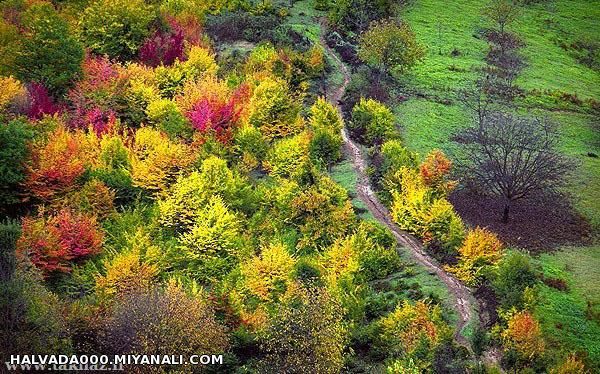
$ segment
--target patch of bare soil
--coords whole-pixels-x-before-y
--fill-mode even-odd
[[[565,197],[549,196],[541,196],[515,202],[511,208],[510,218],[507,224],[501,222],[503,203],[501,199],[479,195],[465,190],[458,190],[451,195],[450,200],[459,214],[469,225],[485,227],[496,233],[502,241],[509,245],[536,251],[551,250],[564,245],[582,245],[589,244],[592,238],[592,231],[588,222],[574,210]]]

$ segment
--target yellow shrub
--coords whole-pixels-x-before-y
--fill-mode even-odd
[[[301,134],[290,138],[286,138],[279,141],[273,146],[268,154],[266,159],[263,164],[264,168],[274,177],[300,179],[304,177],[310,170],[310,159],[308,153],[308,148],[310,140],[308,134]]]
[[[329,249],[324,252],[321,262],[323,267],[326,271],[326,276],[328,284],[334,287],[338,281],[343,278],[351,278],[359,269],[359,253],[357,253],[355,246],[355,235],[347,238],[336,241]]]
[[[289,283],[292,282],[292,272],[295,262],[294,258],[289,254],[285,246],[281,244],[272,244],[262,250],[261,254],[242,265],[241,271],[245,278],[245,284],[249,291],[254,295],[265,301],[272,301],[277,293],[284,293]]]
[[[468,232],[462,245],[459,249],[460,256],[458,265],[453,267],[447,267],[447,270],[451,271],[460,279],[471,285],[475,285],[481,278],[481,271],[485,266],[494,265],[502,258],[502,244],[495,234],[485,229],[477,227],[476,229]]]
[[[0,87],[3,87],[0,91],[0,112],[4,111],[11,104],[20,99],[24,99],[26,95],[26,91],[24,85],[16,79],[11,76],[7,77],[0,77]]]
[[[447,324],[443,321],[440,306],[431,306],[420,301],[413,305],[406,301],[400,305],[392,312],[380,320],[377,324],[380,331],[380,340],[382,345],[396,355],[410,357],[418,351],[426,347],[429,352],[433,352],[438,345],[451,334],[451,330]]]
[[[182,144],[170,141],[167,136],[159,131],[147,127],[143,127],[138,130],[135,135],[130,162],[132,167],[132,177],[135,185],[153,192],[165,191],[168,186],[172,184],[181,173],[194,162],[190,149],[186,146]]]
[[[445,198],[436,198],[431,188],[426,186],[417,171],[403,166],[395,173],[393,178],[397,181],[396,185],[400,190],[392,190],[393,201],[391,215],[395,222],[403,229],[415,234],[423,239],[427,244],[434,243],[441,245],[445,250],[453,250],[459,246],[464,234],[464,224],[451,205]]]
[[[300,114],[300,102],[293,94],[285,81],[265,77],[255,89],[250,100],[249,119],[250,123],[260,129],[267,139],[271,139],[279,137],[283,137],[300,132],[304,126]]]
[[[221,102],[225,102],[230,93],[230,91],[226,83],[212,75],[208,75],[200,79],[186,81],[180,94],[175,97],[175,101],[183,113],[189,112],[192,108],[200,99],[209,97]]]
[[[581,374],[590,373],[586,369],[584,364],[577,356],[573,354],[569,354],[566,360],[562,363],[556,367],[550,370],[550,374]]]
[[[110,296],[122,293],[145,290],[149,289],[158,273],[158,269],[156,265],[145,263],[141,258],[140,252],[138,248],[118,254],[115,257],[105,264],[106,274],[96,277],[96,291],[103,295]]]
[[[211,53],[208,49],[193,45],[188,53],[188,58],[185,62],[181,63],[184,73],[188,80],[191,79],[205,76],[216,75],[218,70],[218,66],[215,60],[215,55]]]
[[[502,244],[495,234],[483,228],[477,227],[476,229],[469,232],[466,237],[459,251],[461,258],[470,261],[475,262],[481,259],[488,263],[496,263],[501,257]]]

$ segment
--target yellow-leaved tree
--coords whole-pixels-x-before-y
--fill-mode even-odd
[[[131,171],[132,178],[135,185],[151,192],[158,193],[165,191],[193,162],[193,156],[189,147],[181,143],[176,143],[172,141],[163,133],[157,130],[147,127],[143,127],[137,130],[132,147],[132,151],[130,155]]]
[[[288,252],[286,247],[282,244],[272,244],[263,248],[259,256],[255,256],[241,266],[241,272],[245,279],[244,283],[249,292],[263,301],[276,301],[279,295],[284,294],[292,281],[293,283],[292,272],[295,264],[295,260]]]
[[[455,266],[447,266],[446,269],[454,273],[460,279],[470,285],[475,285],[481,280],[482,272],[486,266],[492,266],[497,264],[502,257],[502,244],[495,234],[483,228],[478,227],[473,230],[468,232],[462,245],[459,249],[459,263]]]
[[[441,308],[437,306],[432,306],[420,301],[413,305],[406,300],[392,312],[377,322],[377,326],[379,334],[378,344],[389,352],[391,357],[413,358],[417,364],[424,369],[430,363],[436,348],[446,340],[452,339],[451,328],[443,321]]]

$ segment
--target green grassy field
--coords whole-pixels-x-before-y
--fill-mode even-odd
[[[524,7],[518,20],[508,29],[521,37],[525,43],[522,53],[528,65],[519,78],[518,84],[525,89],[556,90],[577,94],[582,98],[600,98],[600,78],[597,72],[577,62],[574,56],[560,47],[559,42],[569,44],[577,40],[596,39],[600,32],[600,23],[596,22],[600,15],[600,1],[572,0],[542,2]],[[475,68],[483,64],[483,58],[487,50],[487,42],[481,37],[481,30],[490,25],[481,12],[485,2],[480,0],[456,0],[451,3],[434,0],[420,0],[412,2],[406,9],[401,10],[400,17],[410,23],[418,38],[428,49],[427,55],[423,63],[415,68],[411,74],[405,77],[412,85],[425,91],[439,94],[445,91],[449,92],[470,84],[477,75]]]
[[[303,0],[301,1],[295,1],[292,8],[289,11],[289,15],[286,20],[286,24],[290,25],[292,29],[309,38],[313,43],[318,44],[321,32],[321,25],[316,20],[316,18],[323,16],[327,13],[320,11],[314,9],[313,2],[309,0]],[[289,2],[281,2],[285,4]]]
[[[596,313],[600,313],[600,246],[581,248],[566,248],[555,253],[540,255],[539,260],[546,277],[559,278],[565,280],[568,286],[568,291],[561,291],[544,285],[540,287],[539,302],[535,309],[535,313],[539,318],[545,335],[551,346],[562,346],[570,350],[588,352],[590,361],[600,363],[600,324],[586,316],[587,302],[591,302]]]

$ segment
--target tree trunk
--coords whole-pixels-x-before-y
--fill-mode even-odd
[[[506,224],[509,220],[510,202],[506,202],[504,208],[503,213],[502,222]]]

